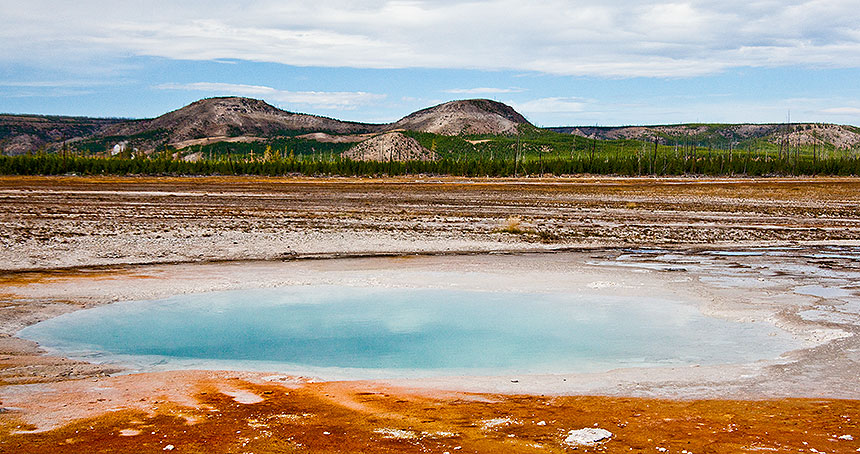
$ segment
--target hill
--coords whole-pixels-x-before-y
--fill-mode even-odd
[[[399,161],[431,161],[437,159],[437,154],[420,145],[418,141],[399,132],[389,132],[372,137],[357,144],[342,154],[346,158],[359,161],[378,161],[382,162]]]
[[[561,127],[548,129],[556,132],[601,140],[637,140],[651,142],[656,138],[660,144],[669,145],[688,143],[704,146],[712,145],[726,147],[730,142],[736,145],[757,140],[763,140],[770,143],[788,141],[794,146],[817,145],[827,145],[837,149],[849,149],[860,145],[860,129],[852,126],[816,123],[800,123],[797,124],[692,124],[612,127]]]
[[[193,154],[212,157],[227,153],[252,157],[261,155],[267,146],[280,150],[281,155],[340,155],[354,145],[384,132],[401,131],[440,158],[460,159],[464,156],[487,154],[491,157],[517,155],[519,150],[528,155],[541,156],[594,148],[584,143],[585,139],[658,142],[663,146],[730,150],[809,147],[815,150],[854,150],[860,147],[860,127],[812,123],[787,125],[779,124],[694,124],[610,127],[577,126],[540,129],[533,126],[520,114],[508,105],[487,99],[464,100],[448,102],[414,112],[393,123],[377,124],[350,122],[314,115],[288,112],[256,99],[237,97],[220,97],[200,100],[153,119],[133,120],[25,115],[0,115],[0,154],[21,154],[42,149],[57,151],[64,142],[77,154],[86,156],[123,153],[127,156],[160,152],[170,148],[183,150],[178,156]],[[404,149],[393,155],[426,156],[404,140],[391,136],[370,143],[357,151],[362,157],[378,154],[374,149],[391,145],[385,140],[393,140]],[[605,146],[630,149],[629,144],[618,142]]]
[[[238,97],[221,97],[200,100],[174,111],[150,120],[141,120],[117,124],[105,129],[101,134],[105,136],[137,136],[158,131],[162,132],[160,139],[170,144],[201,138],[247,136],[270,137],[295,131],[316,132],[328,132],[340,134],[372,132],[380,130],[380,125],[347,122],[319,116],[289,112],[276,108],[261,100]]]
[[[0,154],[15,155],[34,152],[53,143],[55,148],[59,147],[58,143],[64,141],[75,141],[85,137],[90,137],[107,127],[128,120],[61,116],[23,115],[10,115],[0,115]]]
[[[358,143],[370,135],[388,131],[405,130],[447,135],[478,134],[504,135],[517,133],[519,124],[530,124],[524,117],[505,104],[484,99],[449,102],[413,113],[393,123],[377,124],[350,122],[314,115],[289,112],[277,108],[261,100],[239,97],[217,97],[203,99],[153,119],[123,120],[78,119],[80,124],[93,124],[74,133],[77,148],[87,153],[99,153],[130,148],[149,152],[165,145],[180,148],[222,142],[244,142],[265,141],[280,137],[298,136],[321,142]],[[7,128],[5,132],[0,129],[0,141],[10,144],[1,151],[22,153],[61,139],[62,134],[39,135],[38,140],[29,136],[20,128],[13,130]],[[37,117],[30,117],[32,121],[34,128]]]
[[[531,125],[524,117],[511,107],[502,103],[485,99],[474,99],[448,102],[413,113],[392,124],[391,128],[445,135],[459,135],[470,134],[477,135],[486,134],[497,135],[517,133],[519,125]]]

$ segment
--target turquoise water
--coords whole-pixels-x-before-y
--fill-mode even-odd
[[[244,369],[313,374],[328,378],[360,378],[445,375],[450,374],[567,373],[600,371],[621,367],[745,362],[771,358],[796,347],[786,333],[764,324],[738,323],[706,317],[691,305],[675,301],[644,298],[614,298],[532,293],[506,293],[427,289],[356,288],[333,286],[303,286],[181,295],[154,301],[124,302],[71,313],[23,329],[18,336],[39,342],[44,347],[74,357],[96,361],[121,362],[144,370],[194,368]]]

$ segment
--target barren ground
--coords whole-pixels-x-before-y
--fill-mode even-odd
[[[599,246],[694,245],[757,246],[814,243],[860,242],[860,179],[757,180],[631,179],[472,180],[415,178],[394,180],[225,178],[0,178],[0,262],[5,270],[123,264],[252,259],[278,259],[314,255],[319,256],[513,250]],[[513,234],[499,231],[511,215],[522,219],[522,232]]]
[[[0,452],[163,452],[170,444],[176,452],[555,452],[573,449],[562,442],[568,430],[597,426],[614,432],[611,440],[579,451],[626,452],[810,452],[856,452],[860,415],[858,369],[858,247],[860,243],[860,179],[723,180],[571,179],[502,181],[415,178],[394,180],[225,178],[65,178],[0,178],[0,337]],[[110,375],[120,369],[46,355],[37,346],[13,336],[21,327],[73,310],[123,299],[258,285],[291,285],[322,271],[342,274],[348,269],[401,269],[399,264],[375,265],[362,259],[309,261],[301,259],[426,254],[431,265],[451,270],[498,266],[515,277],[514,264],[529,263],[537,273],[562,260],[581,275],[625,272],[651,273],[655,290],[664,281],[708,293],[707,311],[722,317],[769,317],[774,324],[792,327],[811,344],[779,363],[679,373],[630,371],[589,378],[570,376],[570,385],[553,384],[558,377],[501,377],[499,381],[325,382],[260,373],[195,371]],[[283,279],[279,265],[309,270],[302,278]],[[500,262],[484,252],[557,252],[508,256]],[[839,299],[819,294],[818,288],[842,290]],[[774,255],[737,255],[766,248]],[[452,254],[481,254],[460,259]]]

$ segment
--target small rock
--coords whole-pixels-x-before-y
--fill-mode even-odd
[[[853,441],[854,439],[852,435],[850,435],[846,434],[846,435],[839,436],[838,439],[843,440],[849,441]]]
[[[545,426],[546,424],[546,422],[544,421],[540,421],[535,425],[541,426]]]
[[[162,449],[165,451],[172,451],[174,449],[174,445],[170,444],[168,444]]]
[[[665,453],[669,450],[667,448],[659,447],[654,448],[659,452]]]
[[[586,446],[595,444],[610,438],[613,434],[607,430],[598,428],[584,428],[577,430],[572,430],[568,432],[568,435],[563,442],[570,445],[584,445]]]

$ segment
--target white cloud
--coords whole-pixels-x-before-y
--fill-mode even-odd
[[[860,116],[860,108],[854,107],[835,107],[833,108],[829,108],[823,109],[819,112],[826,114],[837,115]]]
[[[6,3],[0,22],[0,41],[16,45],[0,46],[0,62],[73,65],[111,56],[141,55],[194,60],[236,59],[306,66],[380,68],[410,67],[534,71],[556,74],[614,77],[683,77],[714,73],[731,67],[772,66],[860,67],[860,13],[855,0],[728,0],[717,2],[698,0],[580,0],[573,2],[562,0],[485,0],[462,2],[447,0],[372,0],[360,3],[341,0],[290,1],[261,0],[246,5],[224,0],[178,2],[161,0],[147,2],[79,0],[71,4],[47,0]]]
[[[257,97],[273,102],[288,104],[300,104],[325,109],[350,110],[354,109],[361,105],[384,99],[385,95],[362,92],[329,92],[307,91],[293,91],[281,90],[266,86],[223,83],[200,82],[183,84],[171,83],[158,85],[154,88],[165,90],[177,90],[206,92],[212,95],[227,95]]]
[[[520,103],[510,103],[515,109],[525,114],[540,113],[564,113],[581,112],[585,110],[587,103],[585,100],[578,98],[552,97],[547,97],[528,101]]]
[[[526,90],[519,88],[502,88],[480,87],[475,88],[460,88],[444,90],[442,91],[446,93],[457,94],[493,94],[514,93],[518,93]]]
[[[0,97],[11,98],[30,98],[45,97],[54,98],[71,97],[91,95],[97,93],[97,89],[110,85],[120,85],[124,83],[123,81],[111,81],[85,80],[71,79],[69,80],[0,80]]]
[[[698,99],[690,99],[680,103],[662,103],[649,102],[634,104],[614,102],[597,102],[589,101],[584,112],[569,114],[550,114],[547,121],[554,125],[561,121],[565,121],[569,124],[588,125],[620,125],[663,124],[697,122],[716,123],[781,123],[789,121],[796,122],[827,122],[839,124],[852,123],[860,118],[860,108],[832,108],[828,106],[851,102],[843,99],[809,97],[805,98],[748,99],[742,100],[733,99],[717,100],[702,97]]]
[[[66,80],[57,80],[53,81],[0,81],[0,86],[10,87],[33,88],[56,88],[79,87],[90,87],[106,85],[109,83],[102,81],[67,80]]]

